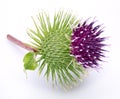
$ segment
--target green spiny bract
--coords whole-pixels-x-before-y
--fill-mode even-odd
[[[56,13],[55,12],[54,18],[52,23],[49,15],[44,12],[39,14],[37,17],[37,20],[36,20],[32,18],[36,29],[35,30],[31,29],[29,29],[28,34],[32,40],[31,42],[31,46],[33,46],[37,51],[32,53],[31,52],[27,53],[28,54],[30,53],[33,54],[34,57],[32,57],[35,63],[37,63],[37,67],[39,70],[40,75],[45,68],[45,75],[47,79],[51,78],[54,85],[56,82],[58,83],[63,87],[68,87],[68,88],[72,86],[79,81],[77,80],[82,78],[80,77],[85,73],[85,69],[79,64],[77,64],[77,63],[73,56],[70,55],[70,43],[71,43],[70,39],[72,32],[72,27],[77,25],[79,22],[76,17],[69,12],[58,11],[60,12]],[[36,69],[36,65],[34,68],[32,63],[30,67],[26,66],[28,64],[24,64],[24,68],[27,70],[34,70]],[[29,59],[28,55],[25,55],[24,60],[27,56],[28,61]],[[26,63],[25,61],[23,62]],[[29,69],[32,68],[34,69]]]

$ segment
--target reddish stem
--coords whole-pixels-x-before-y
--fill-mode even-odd
[[[7,35],[7,39],[19,46],[29,51],[37,52],[38,51],[34,48],[28,45],[17,39],[9,34]]]

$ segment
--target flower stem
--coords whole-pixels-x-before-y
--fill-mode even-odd
[[[9,34],[8,33],[7,38],[8,40],[23,48],[29,51],[36,52],[37,52],[37,50],[29,45],[28,45],[17,39]]]

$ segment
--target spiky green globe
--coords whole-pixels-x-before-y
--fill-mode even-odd
[[[32,46],[38,51],[34,52],[30,52],[25,55],[24,59],[25,60],[29,55],[30,53],[32,57],[31,56],[30,62],[32,59],[34,63],[37,63],[37,65],[33,66],[33,64],[30,64],[30,66],[26,65],[24,60],[24,62],[24,65],[25,69],[30,70],[32,69],[28,68],[31,66],[33,70],[37,68],[38,66],[40,75],[44,68],[46,70],[45,75],[47,78],[47,79],[51,78],[53,83],[53,84],[58,83],[63,87],[69,87],[74,85],[78,80],[82,78],[80,77],[84,74],[85,70],[79,63],[78,65],[74,57],[70,55],[70,43],[71,43],[70,39],[72,31],[72,27],[76,26],[79,22],[76,17],[69,12],[58,11],[60,12],[56,13],[55,13],[54,17],[53,22],[51,20],[53,19],[50,19],[49,15],[44,12],[39,14],[37,17],[37,20],[33,19],[34,24],[36,29],[35,30],[31,29],[29,29],[28,34],[32,39],[32,43],[31,46]]]

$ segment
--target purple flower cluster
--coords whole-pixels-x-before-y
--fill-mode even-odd
[[[94,23],[96,22],[92,22],[88,24],[88,22],[86,21],[82,24],[78,24],[78,26],[77,27],[73,29],[73,32],[71,38],[71,50],[70,54],[74,56],[76,58],[77,62],[81,64],[86,68],[91,67],[91,68],[95,68],[98,67],[98,62],[101,61],[101,57],[104,57],[103,52],[106,50],[102,49],[104,48],[102,47],[106,45],[102,42],[105,40],[105,37],[100,37],[100,35],[103,31],[100,27],[102,26],[100,25],[94,26]]]

